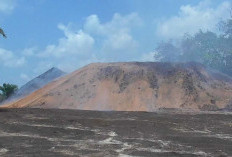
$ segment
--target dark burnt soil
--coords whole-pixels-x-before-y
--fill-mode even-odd
[[[25,157],[29,156],[38,157],[54,156],[52,157],[67,156],[97,156],[95,157],[112,156],[126,157],[131,156],[144,156],[161,157],[166,156],[170,157],[221,156],[232,156],[232,114],[228,113],[219,113],[214,112],[206,113],[185,113],[170,111],[162,111],[154,113],[138,112],[103,112],[91,111],[63,110],[27,109],[0,109],[0,157],[16,156]]]

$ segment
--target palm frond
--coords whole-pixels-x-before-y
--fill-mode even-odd
[[[6,34],[4,32],[2,28],[0,28],[0,34],[5,38],[6,38]]]

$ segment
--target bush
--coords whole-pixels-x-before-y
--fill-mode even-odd
[[[4,83],[2,87],[1,85],[0,88],[1,94],[0,94],[3,99],[5,99],[9,97],[11,95],[18,89],[17,85],[6,83]]]

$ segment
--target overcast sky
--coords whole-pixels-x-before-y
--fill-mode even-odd
[[[216,25],[221,19],[225,19],[229,17],[229,11],[232,5],[231,0],[0,0],[0,25],[5,31],[8,37],[7,39],[0,38],[0,83],[7,82],[21,85],[52,67],[57,67],[67,72],[75,70],[89,63],[96,62],[137,61],[152,61],[155,48],[158,42],[170,39],[177,39],[187,32],[191,34],[196,32],[200,29],[213,31],[217,31]]]

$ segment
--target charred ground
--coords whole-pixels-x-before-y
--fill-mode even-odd
[[[46,109],[32,109],[26,108],[24,109],[0,109],[0,156],[6,157],[13,156],[52,156],[56,157],[63,156],[124,156],[128,155],[133,156],[154,156],[163,157],[161,156],[177,157],[214,156],[232,156],[232,114],[228,113],[212,112],[202,112],[194,113],[190,112],[162,111],[152,113],[144,112],[110,112],[88,111],[68,110]]]

